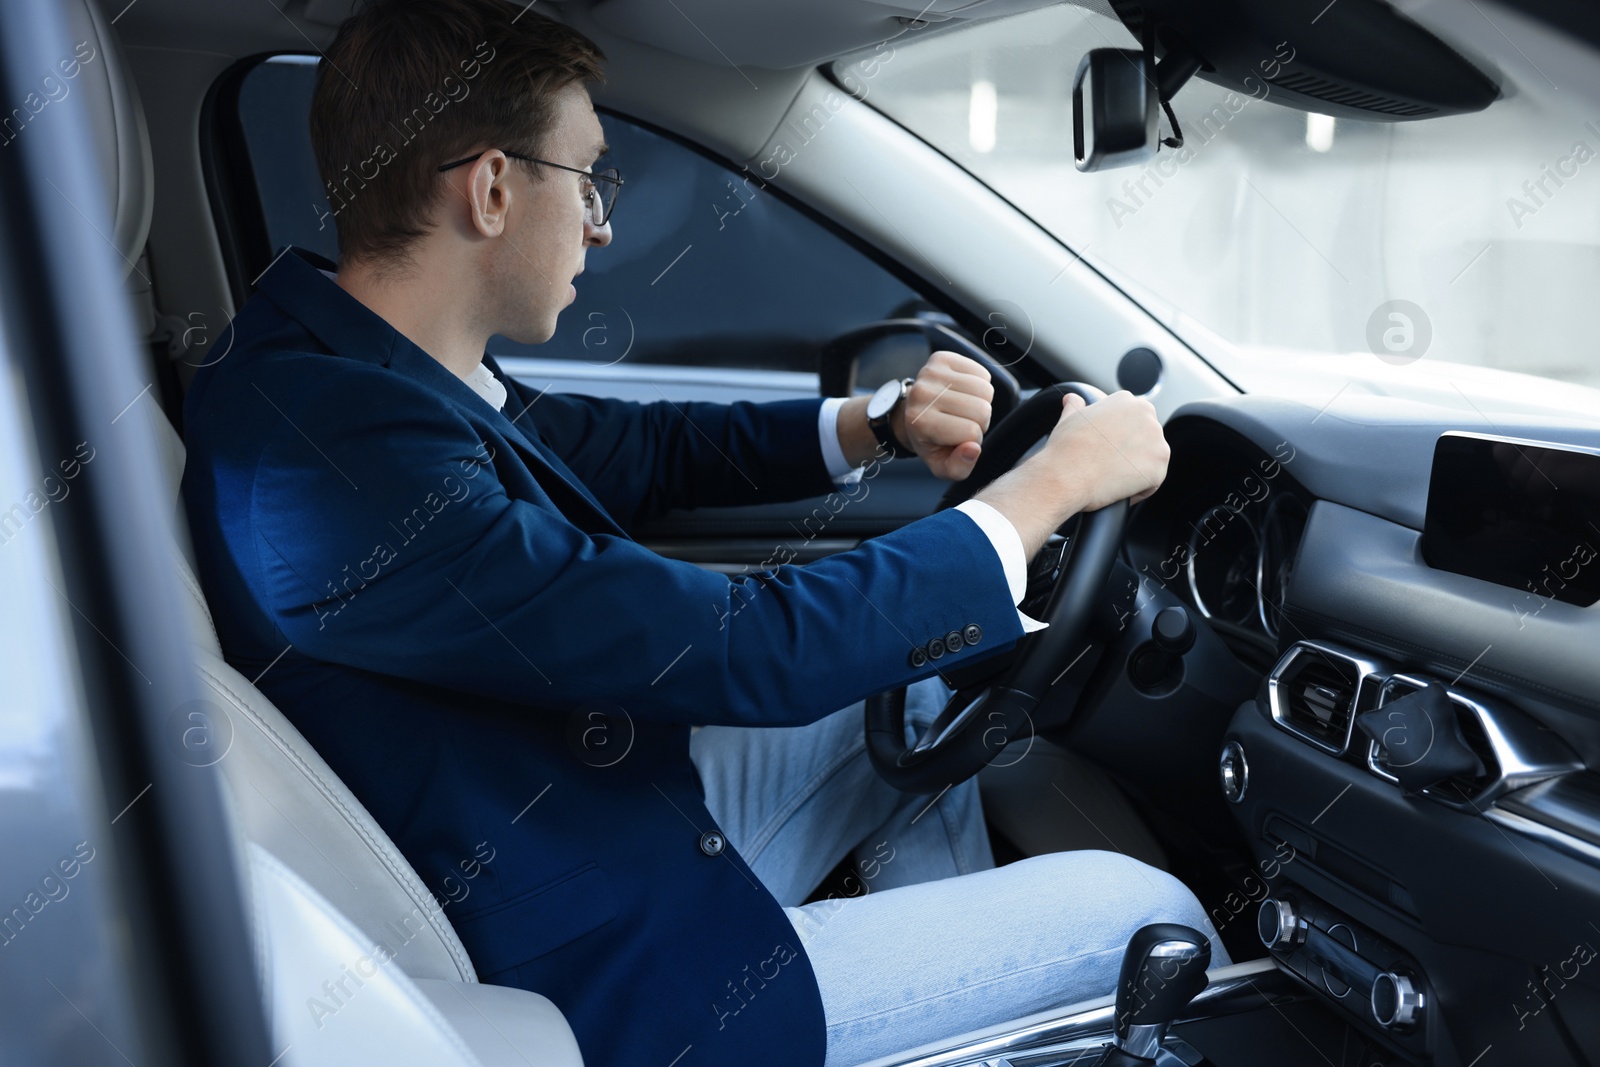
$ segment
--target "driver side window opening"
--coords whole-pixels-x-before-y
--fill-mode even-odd
[[[618,236],[612,245],[589,255],[574,304],[562,314],[555,337],[540,346],[521,345],[498,336],[489,343],[492,355],[573,361],[598,370],[636,364],[801,375],[815,374],[818,348],[849,329],[880,319],[924,315],[953,326],[958,321],[916,289],[916,279],[883,262],[781,196],[752,171],[740,170],[621,115],[598,111],[611,151],[595,167],[618,166],[626,180],[612,222]],[[236,75],[236,88],[219,96],[224,141],[231,142],[237,223],[244,232],[236,274],[251,278],[284,244],[295,244],[336,259],[338,248],[331,206],[317,173],[306,123],[318,60],[312,56],[278,55]],[[886,341],[862,360],[858,391],[916,370],[928,353],[920,341]],[[974,320],[967,333],[991,349],[996,331]],[[793,385],[809,391],[808,379],[796,378]]]

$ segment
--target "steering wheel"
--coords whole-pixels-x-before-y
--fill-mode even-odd
[[[1068,543],[1043,620],[1048,628],[1023,636],[1017,658],[1001,676],[955,693],[919,741],[907,746],[904,727],[905,687],[885,691],[868,698],[865,709],[865,744],[874,768],[887,783],[908,793],[932,793],[972,776],[994,759],[1023,728],[1070,656],[1078,653],[1081,638],[1102,596],[1116,558],[1129,506],[1125,500],[1076,517],[1078,530]],[[1042,389],[1017,408],[984,438],[982,453],[968,478],[949,487],[938,507],[942,510],[969,498],[1012,467],[1059,422],[1064,394],[1075,393],[1092,405],[1100,394],[1082,383],[1065,382]]]

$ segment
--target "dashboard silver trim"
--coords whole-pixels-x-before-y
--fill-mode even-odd
[[[1495,433],[1454,429],[1448,429],[1440,433],[1439,437],[1465,438],[1517,445],[1524,445],[1551,450],[1569,452],[1600,457],[1600,448],[1549,440],[1509,436]]]
[[[1203,544],[1197,547],[1196,539],[1200,537],[1208,519],[1219,511],[1230,517],[1224,523],[1224,528],[1233,521],[1240,521],[1256,544],[1256,554],[1259,559],[1261,539],[1260,533],[1253,522],[1245,514],[1243,508],[1235,509],[1225,504],[1216,504],[1206,510],[1192,527],[1192,531],[1186,545],[1187,554],[1184,566],[1185,577],[1193,603],[1202,616],[1209,621],[1218,618],[1201,596],[1195,572],[1196,561]],[[1219,619],[1234,626],[1244,625],[1249,619],[1240,621]]]
[[[975,1067],[1013,1056],[1043,1057],[1055,1053],[1068,1055],[1111,1044],[1115,1012],[1113,995],[1061,1009],[1060,1013],[1044,1013],[953,1039],[945,1046],[894,1054],[870,1061],[860,1067]],[[1218,1017],[1277,1003],[1290,982],[1271,957],[1212,969],[1208,986],[1197,995],[1177,1022]]]
[[[1275,641],[1279,638],[1278,628],[1270,622],[1267,607],[1267,588],[1266,561],[1268,538],[1274,523],[1283,521],[1281,515],[1287,504],[1299,508],[1301,515],[1301,529],[1288,552],[1292,558],[1304,533],[1305,524],[1309,519],[1309,509],[1296,495],[1279,493],[1269,504],[1262,518],[1257,540],[1256,575],[1257,615],[1267,636]]]
[[[1600,866],[1600,847],[1557,829],[1494,805],[1483,812],[1484,816],[1498,825],[1596,866]]]
[[[1381,669],[1377,663],[1351,651],[1324,642],[1303,639],[1290,646],[1274,666],[1267,680],[1269,711],[1274,724],[1285,731],[1329,754],[1341,756],[1348,751],[1355,718],[1372,700],[1368,695],[1373,679],[1382,675]],[[1296,727],[1286,717],[1286,695],[1281,692],[1281,678],[1299,657],[1313,653],[1324,658],[1337,658],[1355,667],[1357,671],[1356,689],[1351,699],[1350,713],[1346,724],[1342,743],[1336,747]]]
[[[1427,684],[1426,680],[1414,675],[1402,673],[1394,673],[1385,678],[1380,686],[1376,705],[1381,708],[1391,699],[1392,688],[1396,683],[1407,684],[1419,689]],[[1367,769],[1376,776],[1394,784],[1399,784],[1399,777],[1384,769],[1378,761],[1380,746],[1376,740],[1369,740],[1366,761]]]

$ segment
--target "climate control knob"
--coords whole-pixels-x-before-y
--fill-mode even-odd
[[[1264,945],[1270,949],[1289,950],[1305,941],[1308,924],[1300,915],[1292,902],[1275,898],[1266,898],[1262,903],[1258,912],[1258,933]]]
[[[1370,1002],[1373,1019],[1385,1029],[1402,1029],[1412,1026],[1417,1020],[1425,1003],[1424,993],[1417,989],[1408,977],[1392,972],[1382,972],[1373,980]]]

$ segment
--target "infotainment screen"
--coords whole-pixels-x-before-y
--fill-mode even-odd
[[[1423,559],[1431,566],[1484,580],[1534,595],[1585,607],[1600,599],[1600,453],[1467,432],[1450,432],[1440,436],[1435,451],[1422,542]]]

